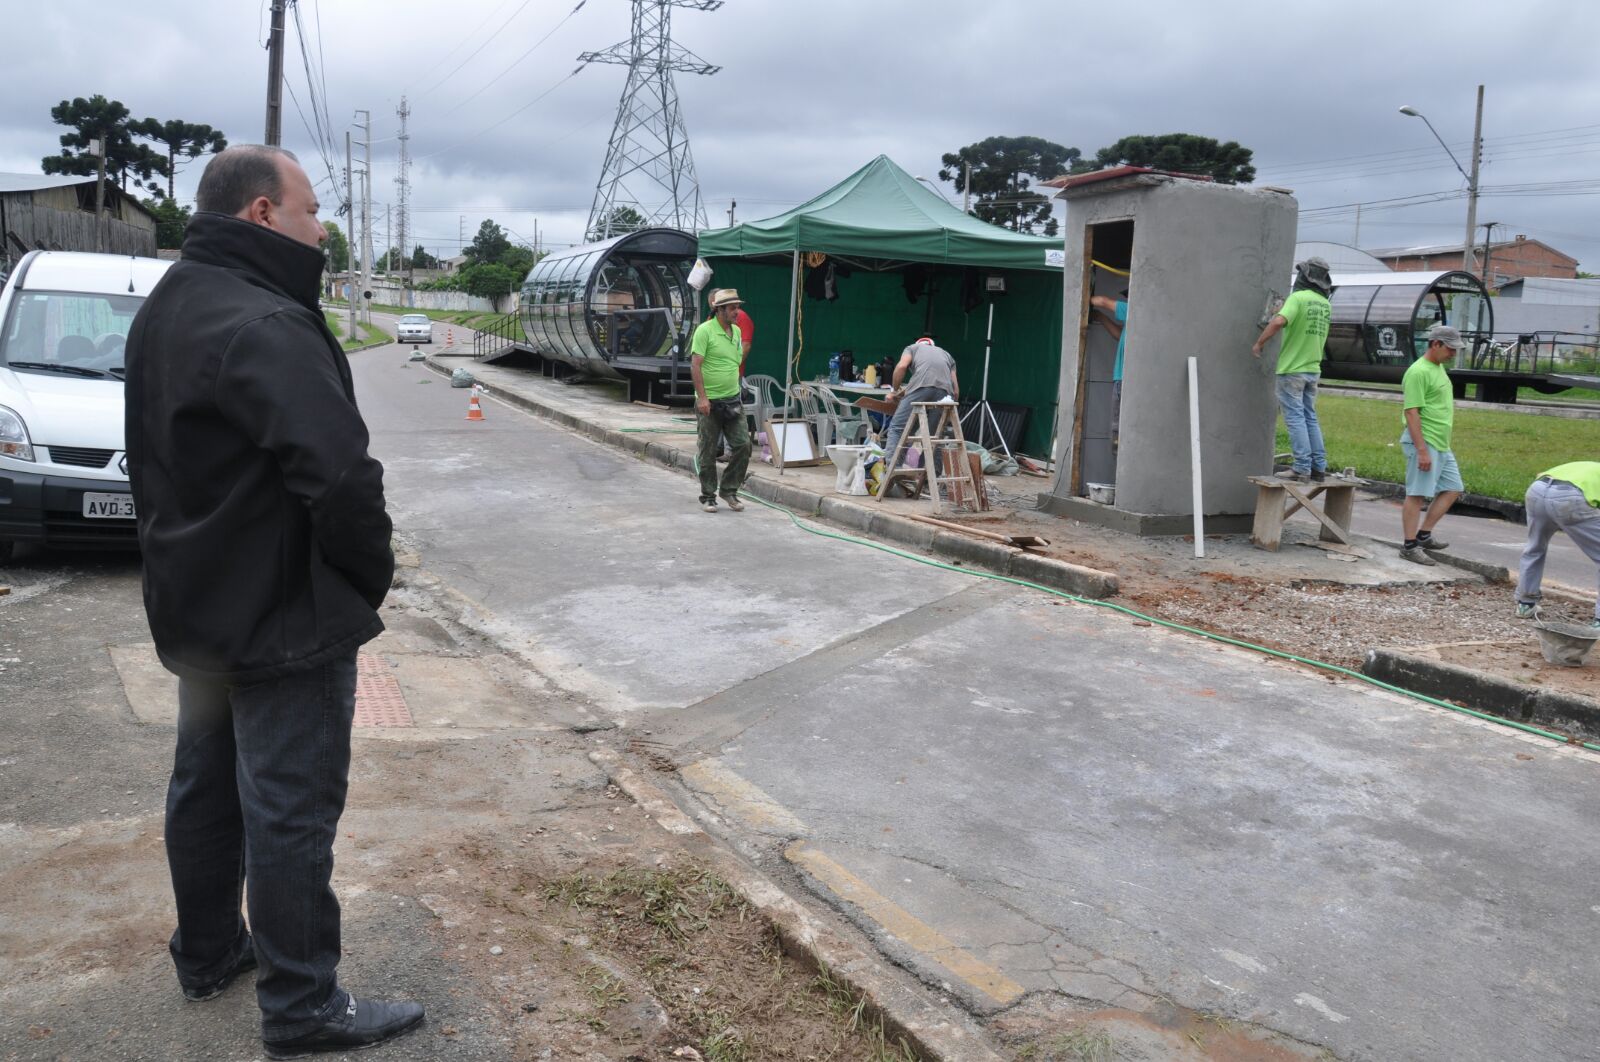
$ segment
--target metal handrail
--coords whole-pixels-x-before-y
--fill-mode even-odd
[[[520,318],[518,312],[511,312],[492,321],[486,326],[475,331],[473,341],[474,357],[480,359],[491,355],[500,353],[516,344],[521,337]]]

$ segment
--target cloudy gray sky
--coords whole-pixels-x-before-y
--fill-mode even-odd
[[[926,0],[730,0],[714,14],[679,9],[673,18],[677,42],[724,69],[713,77],[678,76],[678,87],[711,223],[724,223],[731,198],[742,220],[773,214],[812,196],[881,152],[931,178],[943,153],[994,134],[1040,136],[1090,152],[1127,134],[1183,131],[1236,140],[1255,151],[1259,180],[1294,188],[1302,208],[1301,239],[1355,240],[1357,203],[1362,203],[1359,242],[1368,247],[1461,240],[1465,199],[1424,200],[1463,192],[1466,183],[1422,122],[1396,113],[1402,103],[1422,110],[1466,165],[1477,84],[1486,85],[1484,191],[1477,218],[1554,244],[1593,269],[1600,260],[1600,85],[1592,56],[1600,5],[1546,2],[1355,0],[1318,4],[1160,0],[1115,4]],[[570,77],[580,51],[604,48],[628,36],[628,0],[566,0],[298,0],[299,17],[340,149],[355,108],[373,111],[376,215],[394,199],[399,100],[410,98],[414,231],[428,249],[449,254],[488,216],[530,241],[536,217],[546,244],[565,245],[580,239],[626,71],[595,64]],[[58,146],[48,109],[63,98],[101,93],[126,102],[135,115],[209,122],[240,143],[263,135],[266,3],[261,0],[174,0],[130,6],[100,0],[4,1],[7,30],[6,88],[0,95],[0,170],[30,172]],[[287,102],[283,141],[305,159],[326,203],[335,201],[315,139],[299,38],[290,20],[288,82],[300,106]],[[179,176],[179,197],[192,197],[197,165]]]

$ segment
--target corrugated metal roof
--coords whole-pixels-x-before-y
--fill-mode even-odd
[[[1303,241],[1296,244],[1294,258],[1297,264],[1312,256],[1320,256],[1328,262],[1331,273],[1373,273],[1385,271],[1389,267],[1372,255],[1349,245],[1325,241]]]
[[[1443,254],[1461,254],[1462,244],[1450,243],[1448,244],[1422,245],[1372,249],[1366,252],[1378,258],[1386,258],[1420,256]],[[1496,251],[1521,244],[1537,244],[1562,257],[1571,259],[1571,256],[1544,242],[1530,237],[1519,239],[1498,240],[1491,243],[1491,251]],[[1479,243],[1474,246],[1475,251],[1481,252],[1483,244]]]
[[[0,194],[50,189],[92,183],[97,179],[93,176],[22,174],[0,172]]]

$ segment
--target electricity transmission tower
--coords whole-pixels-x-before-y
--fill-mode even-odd
[[[671,14],[674,6],[714,12],[724,0],[632,0],[632,31],[630,39],[602,51],[581,53],[579,62],[625,65],[629,70],[588,221],[587,238],[598,241],[643,225],[665,225],[694,232],[708,227],[672,74],[677,71],[709,76],[721,70],[671,41]],[[630,209],[640,220],[623,221],[617,215]]]
[[[410,190],[409,173],[410,160],[408,146],[409,137],[407,123],[410,111],[404,95],[397,112],[400,119],[398,175],[396,179],[397,190],[398,244],[401,266],[409,280],[411,276],[410,257],[407,252],[407,243],[409,227],[409,194]],[[391,269],[395,263],[390,263]]]

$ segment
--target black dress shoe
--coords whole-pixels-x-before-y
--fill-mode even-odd
[[[253,941],[247,937],[243,950],[233,966],[218,979],[196,987],[184,986],[182,990],[186,1000],[193,1002],[204,1002],[218,997],[225,991],[237,976],[256,968],[258,963],[253,947]]]
[[[359,1001],[350,994],[345,1008],[314,1030],[287,1040],[264,1042],[267,1057],[275,1060],[300,1058],[317,1053],[356,1050],[376,1046],[408,1031],[420,1024],[425,1016],[422,1004],[406,1001]]]

